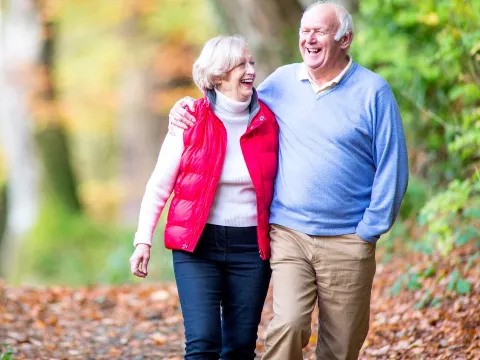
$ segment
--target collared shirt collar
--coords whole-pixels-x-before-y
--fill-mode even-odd
[[[320,86],[312,79],[309,73],[306,65],[303,62],[298,73],[298,79],[302,81],[307,80],[309,81],[315,93],[319,93],[323,91],[327,90],[337,85],[349,70],[351,68],[353,61],[351,56],[349,56],[349,61],[347,65],[335,78],[328,82]]]

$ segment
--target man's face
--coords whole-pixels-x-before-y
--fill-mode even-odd
[[[335,10],[332,5],[322,4],[313,8],[303,15],[301,22],[299,37],[299,47],[304,63],[312,70],[324,69],[327,70],[334,67],[338,61],[342,59],[344,52],[341,47],[341,42],[334,39],[335,34],[338,29],[339,25]]]

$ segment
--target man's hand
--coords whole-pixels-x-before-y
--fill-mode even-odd
[[[192,112],[194,109],[194,99],[190,97],[185,97],[185,98],[178,100],[170,111],[169,116],[169,133],[175,136],[175,128],[189,129],[195,123],[196,119],[187,111],[187,106]]]
[[[144,278],[148,275],[147,268],[150,256],[150,246],[145,244],[138,244],[133,254],[130,259],[131,270],[132,274],[138,277]]]

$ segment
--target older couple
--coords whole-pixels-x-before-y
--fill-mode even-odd
[[[302,359],[302,348],[308,344],[311,331],[311,317],[316,301],[319,307],[317,359],[356,359],[368,332],[371,288],[375,271],[375,243],[393,224],[406,189],[408,177],[406,145],[399,111],[391,89],[384,79],[354,62],[348,53],[353,37],[352,18],[342,6],[328,2],[311,5],[302,16],[298,44],[304,63],[282,66],[259,85],[258,96],[250,84],[255,75],[251,55],[242,42],[242,57],[237,48],[230,46],[228,51],[211,48],[210,42],[231,42],[231,37],[213,39],[206,44],[197,62],[208,64],[201,74],[217,71],[205,84],[195,80],[207,95],[193,104],[187,100],[180,100],[171,111],[170,122],[177,126],[175,133],[167,135],[143,201],[131,264],[133,274],[142,277],[146,275],[152,233],[169,193],[174,192],[165,234],[166,246],[174,249],[175,273],[185,322],[186,340],[186,359],[254,359],[255,338],[270,274],[268,267],[269,250],[273,287],[274,315],[267,332],[264,359],[287,360]],[[166,152],[170,137],[178,144]],[[278,135],[278,171],[275,167]],[[214,67],[220,61],[225,67]],[[198,69],[194,64],[194,80]]]

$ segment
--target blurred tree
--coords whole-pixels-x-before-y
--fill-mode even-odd
[[[346,8],[352,15],[358,12],[359,8],[359,0],[338,0],[334,1],[340,4]],[[314,0],[298,0],[300,4],[302,4],[305,8],[309,5],[315,2]]]
[[[251,0],[247,1],[235,0],[213,0],[223,20],[223,27],[231,33],[239,33],[245,37],[253,54],[256,58],[257,78],[261,81],[278,67],[298,57],[297,31],[303,10],[302,4],[297,0],[265,0],[259,1]]]
[[[298,28],[304,8],[316,1],[310,0],[265,0],[261,1],[225,0],[213,0],[223,20],[223,26],[228,32],[242,34],[246,39],[250,48],[257,60],[256,66],[258,79],[262,80],[278,67],[293,61],[299,60],[298,45]],[[354,15],[358,10],[359,0],[343,0],[338,2],[344,6]]]
[[[0,184],[0,251],[2,248],[3,240],[6,227],[7,213],[7,188],[5,184]]]
[[[41,55],[37,71],[37,87],[34,99],[34,112],[37,125],[36,138],[42,164],[44,168],[44,180],[47,193],[55,199],[63,209],[72,212],[81,212],[81,207],[77,191],[77,183],[70,160],[69,143],[61,115],[58,110],[54,72],[55,47],[57,36],[57,25],[55,21],[54,14],[50,12],[49,0],[44,0],[37,3],[38,8],[41,9],[42,31]]]
[[[0,253],[1,251],[3,238],[4,236],[7,218],[7,199],[6,176],[5,162],[1,146],[0,149]],[[1,12],[0,15],[1,17]],[[1,130],[1,125],[0,128]]]
[[[121,26],[122,37],[127,49],[122,68],[119,105],[119,118],[117,124],[119,155],[119,177],[124,193],[120,211],[120,221],[124,224],[136,224],[145,185],[155,165],[159,149],[167,130],[168,121],[167,112],[179,94],[192,93],[191,66],[193,62],[195,49],[185,37],[184,30],[175,28],[174,24],[163,32],[156,26],[155,20],[166,20],[163,11],[171,11],[177,7],[184,15],[191,11],[183,4],[170,5],[162,0],[157,3],[158,8],[146,6],[149,2],[144,1],[130,2],[126,8],[128,15]]]
[[[40,53],[41,29],[39,14],[33,0],[9,0],[6,4],[4,15],[0,20],[0,31],[1,41],[0,60],[1,64],[0,81],[2,100],[0,104],[0,128],[1,144],[3,148],[7,165],[7,175],[8,193],[6,233],[0,256],[0,269],[4,275],[9,274],[17,263],[16,259],[20,243],[24,236],[36,221],[39,205],[38,170],[38,161],[35,149],[35,142],[32,131],[33,121],[28,103],[33,81],[31,73],[38,61]]]
[[[337,0],[337,2],[344,6],[352,15],[355,15],[359,10],[359,0]]]
[[[127,53],[125,54],[120,83],[119,119],[117,123],[119,154],[119,179],[124,190],[124,198],[121,204],[120,214],[120,221],[124,224],[134,224],[137,220],[145,183],[153,169],[163,134],[166,128],[166,118],[158,115],[152,107],[152,98],[157,80],[150,62],[153,52],[154,40],[146,36],[142,28],[143,16],[141,2],[130,2],[128,8],[128,15],[121,27],[122,36],[126,44]]]
[[[153,117],[147,106],[147,96],[152,83],[145,66],[141,53],[145,46],[145,40],[141,35],[140,25],[141,15],[135,4],[131,4],[129,16],[125,20],[122,26],[122,34],[128,50],[124,57],[124,63],[120,83],[120,93],[119,116],[117,125],[119,153],[119,179],[125,190],[125,197],[120,210],[120,222],[131,222],[138,214],[138,198],[142,190],[140,184],[139,177],[144,178],[148,175],[140,169],[151,167],[154,162],[153,157],[155,153],[154,149],[147,149],[151,143],[150,140],[153,135],[159,136]]]

